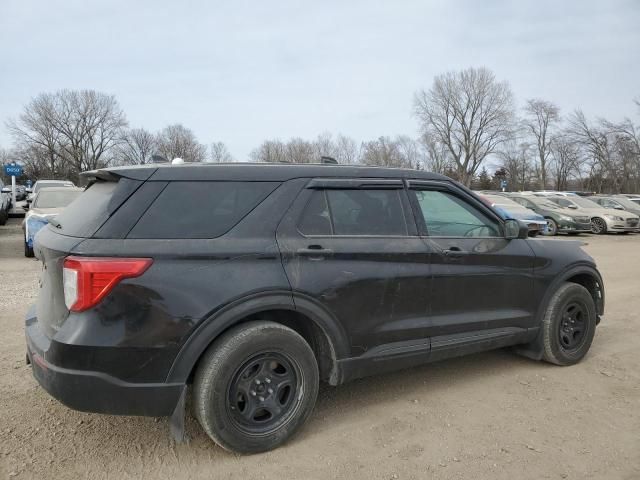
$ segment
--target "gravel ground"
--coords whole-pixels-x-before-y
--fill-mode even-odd
[[[19,219],[12,219],[0,232],[0,478],[123,479],[327,479],[331,478],[366,479],[640,479],[640,277],[640,235],[585,237],[587,251],[596,258],[605,280],[608,306],[589,355],[578,365],[564,368],[527,360],[503,351],[489,352],[353,382],[338,388],[323,388],[311,420],[291,443],[273,452],[245,457],[230,454],[213,444],[192,419],[187,424],[190,443],[176,445],[169,439],[167,419],[109,416],[74,412],[55,401],[38,386],[25,362],[23,315],[36,293],[39,263],[23,256]]]

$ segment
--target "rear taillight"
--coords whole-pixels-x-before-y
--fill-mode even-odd
[[[63,280],[65,304],[70,311],[79,312],[91,308],[100,302],[122,279],[136,277],[144,273],[152,263],[152,258],[133,258],[87,257],[70,256],[64,259],[63,268]]]

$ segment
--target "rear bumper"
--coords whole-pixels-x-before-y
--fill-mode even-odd
[[[76,410],[99,413],[123,415],[158,416],[171,416],[186,385],[179,383],[134,383],[123,381],[110,375],[100,372],[64,368],[56,365],[47,360],[47,355],[51,342],[40,330],[35,317],[26,318],[26,332],[27,356],[31,363],[34,377],[49,394],[67,406]]]

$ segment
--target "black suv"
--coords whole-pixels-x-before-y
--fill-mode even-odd
[[[88,172],[89,188],[36,237],[35,252],[43,266],[38,302],[26,317],[28,358],[38,381],[55,398],[77,410],[115,414],[172,416],[172,426],[181,427],[187,390],[191,391],[195,415],[211,438],[223,447],[238,452],[259,452],[281,445],[306,421],[313,409],[320,379],[334,386],[356,378],[474,352],[513,346],[528,357],[570,366],[586,355],[604,307],[604,286],[593,260],[574,242],[528,239],[526,226],[501,217],[466,188],[444,176],[411,170],[327,165],[253,164],[193,164],[115,168]]]

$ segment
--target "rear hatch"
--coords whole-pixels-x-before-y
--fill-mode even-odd
[[[87,173],[90,182],[86,190],[57,216],[55,225],[49,224],[37,234],[34,245],[34,253],[42,263],[42,270],[39,284],[40,288],[36,306],[36,313],[41,330],[50,338],[54,336],[69,315],[69,311],[65,303],[63,284],[63,263],[65,258],[73,252],[75,247],[88,238],[92,237],[100,228],[143,183],[145,179],[127,178],[125,171],[100,171]],[[147,179],[156,169],[145,169]]]

